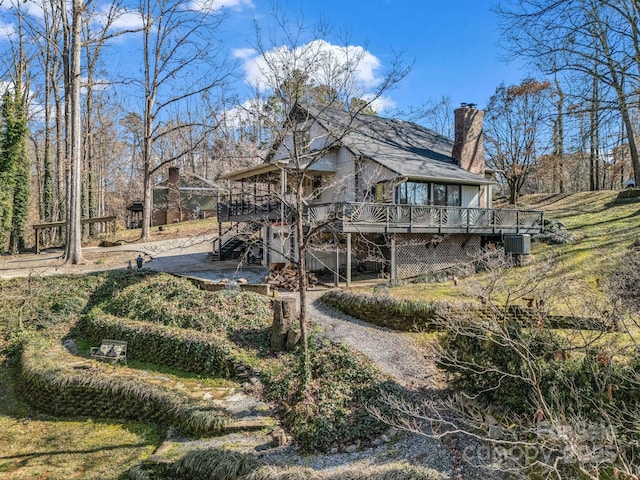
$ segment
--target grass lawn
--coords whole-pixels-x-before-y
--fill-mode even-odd
[[[160,441],[159,432],[156,427],[139,423],[115,423],[89,419],[77,420],[57,420],[40,415],[32,411],[16,398],[10,376],[13,370],[2,367],[0,371],[0,479],[116,479],[125,474],[129,467],[149,457]]]
[[[544,210],[546,219],[561,220],[576,240],[567,245],[549,245],[538,243],[532,245],[532,259],[526,266],[510,269],[499,280],[505,290],[511,290],[521,285],[537,274],[541,276],[542,287],[553,292],[552,313],[588,315],[595,314],[601,309],[606,309],[607,299],[605,291],[605,280],[621,257],[627,252],[629,247],[640,235],[640,203],[614,204],[618,192],[607,191],[603,192],[584,192],[568,195],[530,195],[522,198],[519,207]],[[490,281],[489,274],[480,274],[461,279],[457,287],[452,280],[439,283],[408,283],[391,289],[391,296],[398,298],[429,300],[446,300],[454,302],[477,302],[477,285]],[[372,293],[372,287],[364,287],[357,290]]]
[[[174,238],[205,234],[214,234],[218,229],[217,218],[209,218],[207,219],[186,221],[162,226],[162,231],[157,227],[150,228],[150,241],[157,241]],[[110,232],[99,235],[96,239],[88,241],[84,246],[97,246],[101,241],[105,240],[114,242],[118,241],[133,242],[140,240],[141,228],[135,229],[118,229],[115,234]]]

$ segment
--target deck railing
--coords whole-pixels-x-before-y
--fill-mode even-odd
[[[317,204],[306,206],[306,216],[311,224],[332,223],[339,231],[350,232],[410,232],[423,233],[439,232],[474,233],[537,233],[542,231],[544,218],[543,211],[531,210],[456,207],[442,206],[344,202],[338,203]],[[282,209],[280,202],[272,197],[260,197],[260,202],[251,202],[235,201],[225,207],[230,216],[262,216],[266,217],[270,214],[288,212],[288,209]]]
[[[225,201],[219,202],[218,217],[225,220],[231,219],[234,217],[253,216],[258,217],[281,212],[281,202],[277,197],[266,195],[255,196],[251,195],[234,195]]]

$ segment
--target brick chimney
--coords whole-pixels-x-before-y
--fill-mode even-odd
[[[482,131],[484,112],[475,108],[475,104],[469,104],[463,103],[460,107],[454,110],[454,124],[455,130],[454,143],[452,155],[457,161],[460,167],[473,173],[484,175],[485,171],[485,166],[483,146],[483,138]]]
[[[169,167],[169,176],[167,184],[168,189],[167,196],[167,224],[170,224],[181,221],[180,196],[179,188],[180,186],[180,176],[178,167]]]

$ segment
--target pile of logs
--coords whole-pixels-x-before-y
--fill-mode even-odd
[[[293,291],[298,291],[300,287],[299,280],[298,269],[296,265],[289,263],[285,264],[271,264],[269,273],[265,278],[265,282],[275,287]],[[307,273],[307,287],[314,287],[318,281],[316,277],[313,273]]]

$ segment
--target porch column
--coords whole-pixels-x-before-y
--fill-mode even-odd
[[[351,233],[347,233],[346,236],[346,283],[347,287],[351,287]]]
[[[397,278],[397,261],[396,238],[396,234],[392,232],[391,237],[390,253],[391,259],[390,257],[391,267],[390,265],[391,270],[390,275],[391,273],[391,281],[394,282]]]
[[[335,270],[334,285],[337,289],[339,286],[339,281],[340,273],[339,275],[340,259],[339,251],[340,245],[339,240],[336,234],[334,232],[334,240],[336,249],[335,254]]]
[[[262,267],[268,267],[270,260],[271,255],[270,244],[270,229],[268,225],[264,225],[262,228],[263,244]]]

